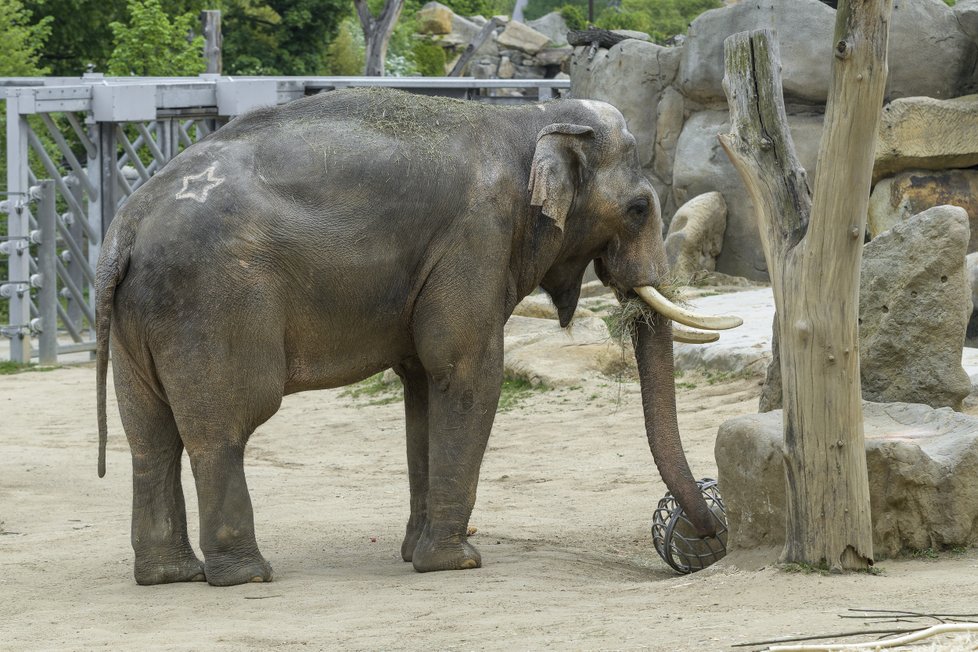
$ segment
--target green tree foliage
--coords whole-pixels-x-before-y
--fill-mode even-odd
[[[227,74],[318,75],[327,71],[327,48],[336,35],[343,20],[352,15],[353,4],[348,0],[223,0],[217,3],[210,1],[211,8],[223,9],[222,28],[224,39],[224,69]]]
[[[90,63],[95,69],[104,71],[113,48],[110,22],[126,19],[126,0],[24,0],[24,6],[36,17],[41,17],[51,20],[51,33],[40,58],[41,65],[49,69],[51,74],[58,76],[77,76],[85,72]]]
[[[686,33],[689,22],[704,11],[722,6],[721,0],[619,0],[594,0],[595,25],[607,29],[631,29],[647,33],[657,42],[662,42],[674,35]],[[588,5],[586,0],[532,0],[525,11],[526,20],[532,20],[552,11],[560,11],[566,20],[572,19],[577,22],[576,10],[580,12],[581,19],[586,22]]]
[[[171,18],[164,11],[158,0],[130,0],[128,8],[130,16],[129,24],[114,22],[110,24],[113,35],[114,49],[109,59],[107,72],[114,76],[170,76],[195,75],[204,71],[206,67],[202,54],[203,36],[191,36],[198,19],[193,13],[188,12]]]
[[[352,76],[361,74],[364,66],[364,48],[363,35],[358,23],[351,18],[342,21],[336,36],[329,44],[327,50],[327,65],[326,72],[330,75],[343,75]]]
[[[445,76],[446,57],[444,49],[436,44],[420,40],[414,42],[413,55],[418,72],[423,76]]]
[[[0,44],[0,76],[32,76],[48,74],[49,68],[40,64],[41,53],[45,42],[50,34],[52,20],[49,16],[31,24],[31,12],[24,7],[19,0],[0,0]]]
[[[578,6],[567,4],[559,8],[559,12],[570,30],[584,30],[587,26],[587,18],[584,12]]]
[[[660,43],[677,34],[683,34],[687,31],[688,25],[694,18],[705,11],[722,6],[721,0],[622,0],[620,7],[608,7],[596,16],[595,22],[597,26],[609,29],[632,29],[648,33],[653,40]]]
[[[36,22],[31,23],[31,13],[17,0],[0,0],[0,77],[9,76],[34,76],[48,74],[48,69],[39,63],[40,54],[50,30],[50,19],[44,18]],[[0,103],[0,193],[7,191],[6,146],[6,118],[5,103]],[[9,315],[9,302],[0,298],[0,324],[7,324]],[[7,235],[7,225],[6,216],[0,212],[0,237]]]

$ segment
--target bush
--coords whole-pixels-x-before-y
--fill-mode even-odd
[[[162,8],[159,0],[130,0],[128,7],[130,18],[129,26],[119,22],[110,23],[110,27],[113,33],[114,49],[108,63],[108,74],[119,76],[170,76],[195,75],[205,71],[206,63],[203,58],[203,36],[191,37],[197,18],[193,13],[188,12],[171,19]]]
[[[413,56],[418,72],[423,76],[444,76],[446,73],[446,58],[444,49],[436,44],[419,39],[415,41],[413,49]]]
[[[362,74],[364,66],[364,46],[362,29],[351,18],[342,22],[336,36],[329,45],[327,49],[327,66],[328,74],[353,76]]]
[[[570,4],[566,4],[559,8],[560,15],[564,20],[570,30],[583,30],[587,28],[587,18],[583,11],[578,7]]]

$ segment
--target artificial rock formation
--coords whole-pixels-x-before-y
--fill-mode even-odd
[[[463,67],[462,74],[478,78],[525,79],[539,79],[557,76],[565,71],[572,51],[566,42],[567,25],[558,13],[552,13],[525,24],[502,16],[495,17],[496,25]],[[437,2],[428,2],[418,13],[418,35],[445,49],[447,71],[452,68],[470,43],[477,39],[488,20],[480,15],[467,18],[454,14],[450,8]],[[518,90],[500,89],[495,94],[504,95],[519,94]]]
[[[936,206],[951,205],[963,208],[967,213],[970,220],[971,238],[967,247],[968,252],[978,251],[978,169],[949,169],[905,172],[882,180],[874,187],[871,197],[867,226],[870,236],[875,237],[919,213]],[[974,148],[978,151],[978,132]]]
[[[695,278],[716,269],[716,259],[722,249],[727,210],[723,197],[719,192],[710,192],[696,197],[684,204],[676,213],[670,225],[665,242],[665,248],[671,272],[675,278],[681,281]]]
[[[704,192],[720,191],[728,206],[727,231],[717,270],[758,280],[767,279],[753,208],[734,169],[716,144],[716,134],[725,130],[727,109],[722,88],[724,38],[736,32],[765,28],[776,29],[781,54],[783,83],[788,119],[801,163],[813,178],[831,66],[835,10],[819,0],[752,0],[705,12],[693,21],[686,39],[677,39],[675,47],[650,46],[645,54],[626,41],[587,59],[588,48],[576,48],[571,70],[572,94],[576,97],[602,99],[621,109],[638,140],[643,165],[660,196],[666,225],[684,201]],[[888,114],[896,118],[908,104],[933,112],[930,103],[899,99],[923,96],[947,99],[978,92],[978,0],[960,0],[952,10],[941,0],[896,0],[893,7],[889,44],[889,71],[886,100],[894,103]],[[918,156],[918,148],[926,149],[932,132],[934,144],[956,138],[954,147],[967,142],[967,135],[948,137],[926,128],[912,131],[916,122],[885,123],[880,134],[884,158],[898,156],[902,167]],[[964,167],[967,160],[939,163],[941,154],[929,154],[934,166]],[[957,123],[963,127],[977,112],[962,108]],[[613,52],[624,47],[629,57]],[[893,173],[880,171],[876,178]]]
[[[609,49],[600,49],[591,56],[588,48],[576,48],[570,63],[571,86],[574,97],[608,101],[622,112],[631,131],[636,138],[640,163],[649,173],[650,178],[664,205],[663,211],[672,214],[669,189],[672,178],[657,177],[652,169],[657,141],[657,113],[649,109],[650,105],[662,107],[662,95],[674,81],[679,67],[679,50],[628,38]],[[677,104],[673,99],[673,124],[672,149],[683,121],[681,98]]]
[[[935,407],[946,406],[959,409],[963,400],[972,390],[971,381],[961,365],[962,349],[971,312],[971,290],[965,263],[966,248],[970,235],[967,213],[959,207],[939,206],[926,211],[882,234],[864,247],[859,303],[860,351],[863,398],[870,401],[923,403]]]
[[[972,311],[971,287],[965,257],[970,231],[966,212],[957,206],[939,206],[923,212],[885,232],[864,247],[859,298],[860,361],[863,399],[874,401],[900,401],[960,409],[962,401],[972,390],[971,381],[961,365],[962,351]],[[782,407],[778,343],[775,339],[759,410],[765,412]]]
[[[949,410],[904,403],[863,403],[863,413],[873,526],[873,545],[877,560],[912,550],[978,545],[978,467],[978,420]],[[733,418],[720,426],[715,449],[720,489],[724,498],[729,531],[728,546],[731,550],[783,545],[785,533],[785,478],[783,464],[783,429],[781,411]]]
[[[874,167],[874,181],[905,170],[918,169],[941,170],[951,168],[965,168],[978,165],[978,95],[970,95],[947,100],[939,100],[928,97],[915,97],[896,100],[884,107],[877,144],[876,161]]]

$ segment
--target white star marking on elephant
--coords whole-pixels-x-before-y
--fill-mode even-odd
[[[199,174],[185,176],[183,179],[183,185],[181,189],[175,196],[176,199],[192,199],[200,203],[205,203],[209,193],[215,188],[225,181],[225,177],[216,177],[214,173],[216,166],[216,162]]]

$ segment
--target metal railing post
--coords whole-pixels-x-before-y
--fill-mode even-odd
[[[89,195],[87,206],[88,212],[87,219],[90,226],[89,232],[98,235],[98,241],[94,241],[89,237],[87,252],[89,269],[96,269],[102,242],[102,205],[106,193],[102,181],[102,160],[103,156],[101,132],[102,126],[98,123],[89,124],[88,134],[93,146],[88,158],[87,172],[90,184],[96,191],[94,196]],[[93,313],[95,306],[95,293],[90,290],[88,300],[89,308]],[[95,339],[95,323],[90,323],[88,332],[91,339]]]
[[[83,229],[81,221],[86,220],[87,216],[83,214],[79,215],[69,208],[69,212],[65,215],[71,220],[66,226],[71,238],[77,243],[83,243]],[[76,261],[67,251],[66,256],[65,267],[72,282],[80,289],[85,284],[81,266],[86,261]],[[77,330],[81,331],[82,321],[82,307],[71,293],[67,293],[67,312],[69,319]],[[83,206],[83,191],[81,182],[73,174],[65,181],[73,196],[78,206]]]
[[[27,120],[20,112],[21,91],[12,89],[6,97],[7,175],[8,208],[7,225],[7,241],[2,243],[8,256],[6,281],[0,281],[0,300],[9,300],[9,326],[4,329],[4,335],[10,338],[10,361],[27,364],[31,358],[29,277],[30,273],[29,224],[27,204],[29,197]]]
[[[57,237],[54,180],[46,179],[39,182],[40,194],[38,205],[39,248],[37,256],[38,278],[32,280],[34,285],[39,287],[38,300],[38,308],[40,323],[39,332],[39,362],[43,365],[52,365],[57,363],[58,351],[57,335],[58,331],[57,310],[58,304],[56,254]]]

